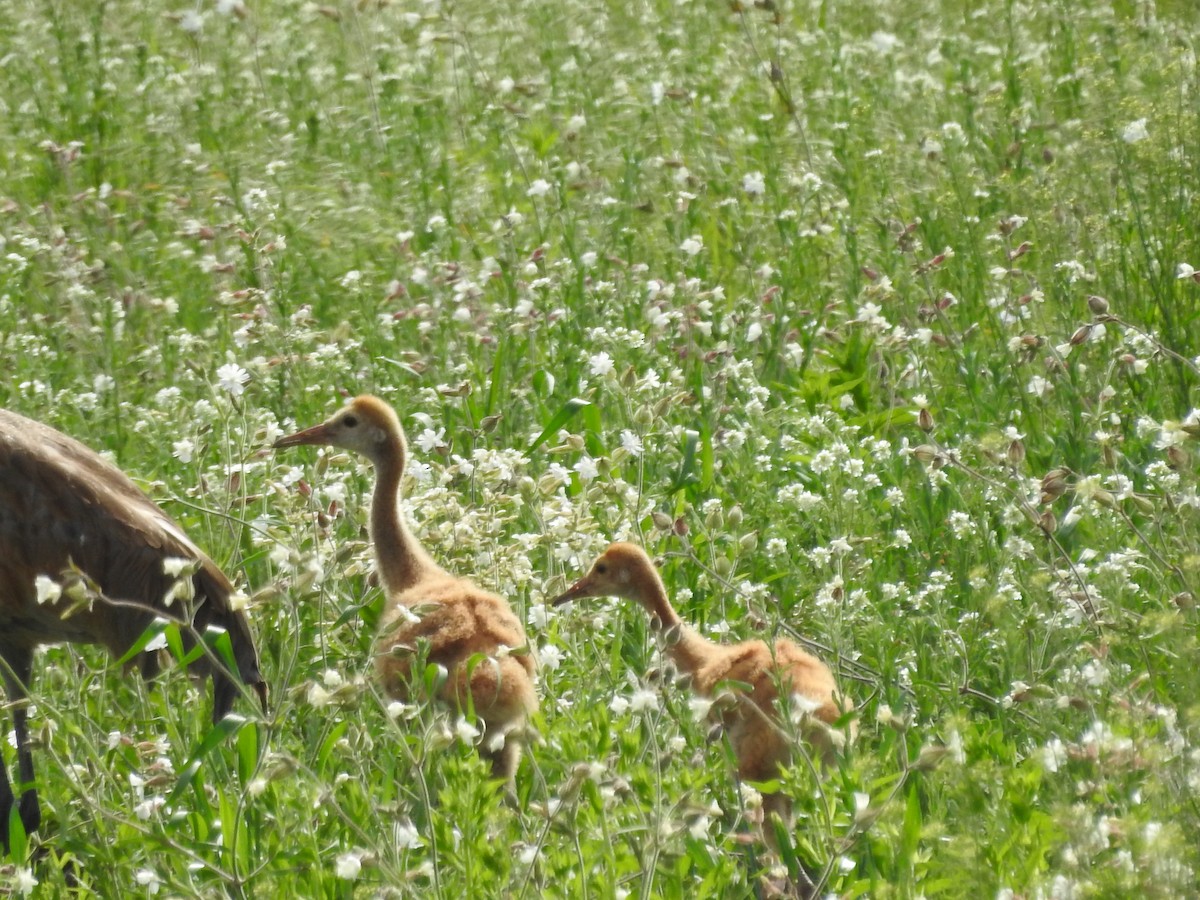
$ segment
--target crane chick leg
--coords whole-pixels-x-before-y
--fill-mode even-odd
[[[36,830],[40,824],[40,809],[37,791],[34,785],[34,769],[27,724],[26,687],[32,675],[32,652],[24,648],[5,648],[0,654],[6,664],[5,679],[9,700],[15,704],[12,715],[17,749],[17,790],[22,791],[18,811],[24,829],[27,834]],[[0,757],[0,846],[7,854],[10,844],[10,819],[16,796],[2,759]]]
[[[511,787],[514,782],[521,755],[521,745],[518,739],[506,734],[503,746],[496,750],[480,749],[480,755],[491,764],[491,778],[504,781]]]
[[[465,706],[468,695],[475,713],[484,721],[485,729],[480,755],[491,764],[493,778],[503,780],[512,788],[521,755],[521,745],[528,716],[537,709],[537,700],[525,661],[512,656],[499,659],[487,658],[480,660],[472,667],[460,666],[451,687],[453,699],[461,706]]]

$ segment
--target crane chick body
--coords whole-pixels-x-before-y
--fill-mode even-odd
[[[47,426],[6,410],[0,410],[0,656],[11,671],[3,673],[11,699],[23,699],[32,675],[33,651],[40,645],[61,642],[100,644],[122,657],[157,616],[179,621],[185,609],[178,599],[169,608],[164,599],[177,580],[163,568],[168,559],[193,560],[191,626],[201,633],[211,625],[227,630],[241,681],[255,688],[265,706],[266,686],[260,673],[257,653],[245,614],[232,607],[233,586],[215,563],[121,471],[79,442]],[[228,713],[238,690],[229,673],[206,657],[194,663],[194,671],[211,673],[214,685],[213,719],[218,721]],[[18,703],[13,713],[18,749],[19,783],[28,786],[34,781],[24,706]],[[16,797],[0,760],[0,846],[7,846],[9,813]],[[35,789],[27,786],[20,802],[21,819],[27,833],[41,822]],[[66,589],[58,597],[37,588],[39,576],[55,584],[74,581],[87,592],[82,604]],[[158,655],[146,652],[138,658],[143,676],[151,677],[158,672]]]
[[[785,638],[770,644],[757,639],[726,646],[709,640],[684,623],[670,603],[661,577],[645,552],[635,545],[620,542],[612,544],[595,562],[588,573],[552,602],[556,605],[581,598],[612,596],[633,600],[643,607],[664,635],[665,652],[690,680],[691,688],[703,697],[717,697],[727,689],[734,693],[734,703],[720,706],[719,714],[737,761],[739,778],[751,781],[768,781],[778,776],[780,767],[791,760],[797,750],[780,720],[780,702],[797,704],[804,715],[799,725],[802,738],[827,762],[832,760],[837,740],[831,727],[852,705],[840,695],[833,674],[824,663]],[[764,795],[764,809],[787,819],[791,808],[783,794]]]
[[[323,423],[276,441],[277,448],[308,444],[340,446],[368,457],[376,471],[370,526],[377,566],[388,599],[375,646],[375,668],[385,690],[394,699],[410,700],[411,686],[421,678],[411,670],[422,646],[427,648],[425,660],[443,667],[448,675],[437,691],[436,698],[460,710],[472,709],[486,726],[479,752],[491,762],[493,775],[511,782],[519,761],[520,743],[511,733],[520,732],[538,705],[533,683],[535,667],[521,623],[506,600],[448,572],[435,563],[408,528],[399,508],[399,490],[407,459],[407,445],[402,427],[392,407],[374,396],[360,396]]]

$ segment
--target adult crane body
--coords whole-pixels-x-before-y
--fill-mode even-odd
[[[258,656],[245,614],[231,606],[232,584],[215,563],[121,471],[81,443],[45,425],[0,408],[0,670],[12,702],[17,745],[19,809],[25,831],[37,829],[40,819],[23,701],[32,676],[34,652],[39,645],[62,642],[100,644],[119,657],[125,655],[157,616],[178,621],[190,611],[190,624],[198,634],[213,626],[227,630],[238,672],[232,674],[206,656],[193,665],[193,671],[211,675],[214,683],[213,721],[227,715],[239,690],[230,674],[256,689],[265,706],[266,686],[259,670]],[[192,561],[197,568],[191,577],[193,599],[166,604],[177,577],[169,572],[173,558]],[[10,813],[16,797],[0,755],[0,847],[8,847]],[[136,661],[143,676],[151,677],[158,672],[158,654],[144,653]],[[194,643],[193,633],[185,629],[185,642]]]

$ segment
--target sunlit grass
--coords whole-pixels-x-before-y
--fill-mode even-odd
[[[33,691],[45,825],[29,851],[0,868],[0,890],[65,896],[68,870],[98,896],[754,896],[770,863],[756,843],[756,800],[669,672],[641,612],[610,601],[553,610],[543,605],[611,539],[639,539],[658,557],[679,612],[712,638],[787,634],[812,640],[858,705],[858,741],[820,782],[800,763],[780,777],[796,804],[795,853],[839,896],[1178,896],[1192,889],[1198,864],[1195,589],[1200,557],[1195,467],[1197,361],[1197,69],[1188,5],[1133,3],[729,4],[223,2],[182,9],[116,0],[92,6],[9,2],[0,47],[0,359],[0,401],[113,454],[247,590],[274,699],[268,720],[241,704],[248,723],[205,758],[192,785],[172,798],[179,774],[210,730],[202,698],[182,675],[146,688],[85,648],[50,648],[40,659]],[[368,655],[380,606],[365,529],[370,467],[268,449],[284,429],[321,420],[344,395],[370,391],[396,405],[415,451],[405,501],[415,530],[438,561],[511,599],[541,655],[542,708],[512,804],[505,804],[444,711],[392,705],[371,681]]]

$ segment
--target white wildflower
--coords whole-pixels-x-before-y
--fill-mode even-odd
[[[440,427],[436,432],[431,428],[425,428],[416,438],[414,442],[424,453],[429,453],[433,451],[438,447],[444,445],[445,429]]]
[[[1031,378],[1026,389],[1028,393],[1040,398],[1044,397],[1052,391],[1053,387],[1051,383],[1041,376],[1036,375]]]
[[[706,719],[714,701],[708,698],[694,695],[689,700],[689,708],[695,721],[700,722]]]
[[[1127,143],[1135,143],[1147,139],[1149,135],[1146,118],[1140,118],[1129,123],[1125,127],[1122,133],[1122,139]]]
[[[640,456],[644,449],[640,437],[627,429],[622,431],[621,436],[621,444],[623,448],[633,456]]]
[[[249,373],[236,363],[228,363],[217,369],[218,387],[234,397],[240,397],[244,391],[244,386],[250,379]]]
[[[755,171],[744,175],[742,181],[742,187],[745,192],[753,196],[758,196],[764,194],[766,189],[765,180],[763,173]]]
[[[337,877],[345,880],[355,880],[359,876],[362,867],[361,860],[361,854],[351,852],[339,855],[336,860],[336,873]]]
[[[135,880],[138,885],[146,888],[149,895],[153,896],[158,892],[161,886],[161,881],[156,872],[150,869],[143,868],[138,870],[135,874]]]
[[[539,649],[538,656],[542,670],[551,671],[557,670],[563,657],[563,653],[557,646],[548,643],[542,645]]]
[[[394,827],[394,833],[395,843],[398,848],[403,850],[412,849],[416,849],[422,846],[422,841],[418,831],[411,821],[406,820],[401,822],[396,823]]]
[[[480,736],[480,730],[476,727],[464,717],[460,717],[455,725],[455,731],[458,738],[465,743],[472,743]]]
[[[31,895],[34,889],[39,883],[30,868],[26,867],[18,867],[13,875],[13,886],[18,894],[25,896]]]
[[[611,356],[606,351],[602,351],[588,358],[589,369],[592,375],[601,377],[614,372],[614,365]]]
[[[60,599],[62,591],[60,585],[52,579],[44,575],[38,575],[35,579],[36,600],[39,605],[47,603],[55,603]]]
[[[658,707],[658,696],[656,692],[643,688],[634,691],[629,700],[629,707],[632,712],[637,713],[648,711],[657,711]]]

